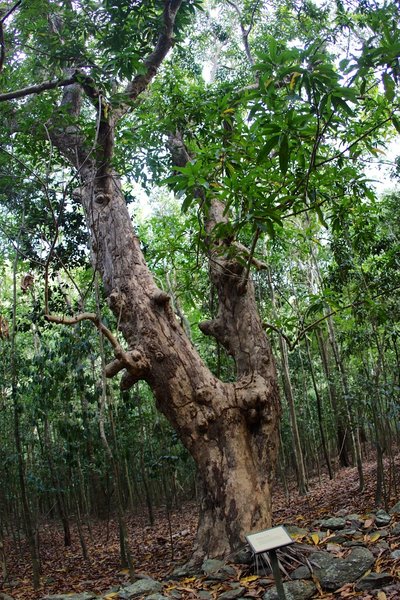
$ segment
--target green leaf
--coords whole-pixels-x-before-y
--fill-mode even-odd
[[[391,118],[391,119],[394,126],[398,133],[400,133],[400,120],[396,118],[393,114]]]
[[[281,137],[280,141],[279,154],[279,161],[280,169],[283,174],[286,174],[288,168],[289,160],[289,145],[288,136],[285,132]]]
[[[273,148],[279,143],[280,135],[275,135],[269,139],[265,145],[261,150],[257,158],[257,162],[258,164],[262,163],[265,159],[270,153]]]
[[[186,196],[182,204],[181,209],[182,213],[186,213],[189,208],[193,200],[193,197],[190,195],[186,195]]]
[[[385,72],[382,77],[385,92],[385,96],[388,101],[388,102],[392,102],[395,96],[395,83],[394,81],[387,72]]]
[[[323,213],[320,207],[319,206],[315,206],[315,209],[319,220],[322,225],[327,229],[328,229],[328,225],[326,221],[325,220]]]
[[[350,116],[354,116],[354,113],[347,103],[340,97],[334,96],[332,96],[332,102],[335,108],[341,108]]]

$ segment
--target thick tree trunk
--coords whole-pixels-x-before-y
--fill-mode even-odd
[[[93,265],[101,275],[108,304],[116,316],[119,329],[127,343],[128,350],[115,349],[116,359],[106,366],[106,375],[111,378],[124,369],[121,384],[122,389],[130,388],[137,380],[145,380],[153,391],[158,409],[166,416],[195,460],[202,480],[203,496],[195,555],[196,561],[205,556],[222,556],[230,553],[243,543],[243,534],[271,526],[271,506],[270,485],[277,457],[280,408],[275,367],[270,348],[258,314],[252,281],[245,266],[233,257],[234,253],[229,241],[213,240],[213,231],[216,224],[226,221],[223,205],[213,200],[205,216],[210,256],[210,276],[218,295],[219,306],[217,318],[199,325],[204,334],[214,337],[232,356],[236,365],[237,379],[236,383],[224,383],[212,374],[200,357],[174,314],[169,295],[158,288],[146,264],[127,209],[119,178],[89,153],[78,131],[72,133],[54,128],[51,133],[52,141],[79,172],[82,184],[79,193],[90,234]],[[79,115],[80,99],[78,85],[72,85],[65,89],[63,101],[72,116]],[[105,142],[100,135],[99,144],[113,143],[113,123],[111,118],[100,129],[106,137]],[[181,160],[186,160],[185,149],[180,138],[176,137],[173,142]]]
[[[243,287],[243,268],[235,261],[213,260],[212,278],[219,292],[220,308],[216,320],[201,324],[203,332],[216,337],[235,358],[238,377],[237,383],[224,383],[214,377],[202,361],[171,310],[169,297],[157,287],[144,261],[137,238],[134,233],[124,199],[114,177],[113,190],[106,203],[98,204],[88,185],[82,188],[82,200],[91,234],[94,263],[101,273],[108,301],[118,320],[120,329],[129,346],[130,361],[116,360],[106,368],[110,377],[123,368],[127,368],[122,380],[123,387],[130,387],[139,379],[145,379],[153,389],[158,407],[174,426],[198,465],[203,487],[203,496],[196,548],[196,557],[225,555],[241,545],[245,533],[271,526],[271,499],[269,487],[277,455],[279,407],[275,368],[270,349],[257,312],[251,280]],[[221,209],[216,203],[211,221],[217,222]]]

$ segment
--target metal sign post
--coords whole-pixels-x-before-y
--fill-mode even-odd
[[[245,536],[253,552],[257,556],[267,552],[270,556],[272,570],[276,585],[277,593],[279,600],[286,600],[276,551],[277,549],[294,543],[294,541],[283,526],[280,526]]]

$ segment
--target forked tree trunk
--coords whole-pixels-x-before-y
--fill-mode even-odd
[[[78,170],[82,185],[79,194],[90,234],[93,266],[101,275],[108,304],[116,316],[119,329],[128,345],[128,352],[116,349],[116,359],[106,367],[106,375],[111,378],[124,369],[120,387],[128,389],[138,380],[145,380],[152,389],[159,409],[168,419],[195,460],[202,480],[203,495],[194,559],[199,560],[205,556],[224,556],[242,545],[244,534],[271,526],[271,503],[270,484],[277,458],[280,406],[278,397],[276,372],[270,346],[257,311],[253,286],[246,267],[233,257],[229,242],[211,242],[214,226],[226,220],[222,204],[214,200],[205,217],[209,243],[211,279],[218,293],[219,309],[215,320],[201,324],[202,332],[213,337],[232,355],[236,365],[237,379],[236,383],[224,383],[212,374],[202,360],[176,318],[168,295],[158,288],[146,264],[128,212],[118,176],[107,167],[114,141],[114,117],[102,111],[99,118],[99,147],[104,150],[92,155],[78,129],[54,127],[50,133],[53,142],[69,162]],[[81,88],[75,83],[65,89],[62,103],[72,117],[79,117]],[[136,88],[148,83],[156,71],[151,69],[145,82],[139,75]],[[149,63],[162,54],[158,50],[149,57]],[[160,39],[164,48],[165,37],[163,33]],[[185,153],[182,143],[178,150]],[[176,0],[175,8],[181,3]]]
[[[217,338],[235,358],[238,377],[236,383],[223,383],[214,376],[200,358],[171,309],[169,297],[157,287],[146,265],[119,186],[114,176],[112,191],[105,203],[96,203],[96,197],[102,197],[98,189],[93,193],[91,184],[82,187],[82,200],[91,234],[94,263],[102,276],[108,303],[119,320],[119,328],[128,344],[130,364],[118,359],[107,366],[107,375],[112,376],[127,367],[122,379],[122,387],[130,387],[139,379],[146,380],[154,392],[157,405],[175,428],[197,464],[202,482],[203,494],[195,557],[220,556],[231,552],[241,544],[245,533],[271,526],[271,506],[270,483],[277,457],[279,406],[275,368],[270,348],[257,312],[251,280],[243,287],[243,267],[237,262],[214,258],[211,276],[218,291],[220,307],[216,320],[201,324],[202,331]],[[216,202],[210,222],[217,222],[222,210]]]

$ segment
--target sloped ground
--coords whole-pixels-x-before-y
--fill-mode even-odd
[[[393,516],[391,526],[385,536],[377,535],[377,529],[373,520],[368,513],[374,509],[375,465],[371,463],[365,465],[365,491],[361,495],[358,490],[357,473],[355,469],[342,469],[332,482],[324,475],[320,481],[312,481],[309,495],[301,497],[293,490],[286,496],[278,485],[274,495],[274,524],[289,523],[307,530],[307,535],[299,533],[296,552],[306,556],[309,551],[336,545],[328,539],[322,540],[311,533],[319,530],[319,521],[332,515],[357,513],[361,516],[360,529],[362,537],[361,543],[373,552],[375,562],[370,570],[390,572],[394,577],[391,587],[383,589],[387,591],[362,592],[356,591],[353,585],[343,585],[341,591],[334,594],[325,592],[316,596],[327,599],[356,597],[366,599],[375,598],[379,600],[400,599],[400,560],[392,559],[391,554],[400,547],[400,536],[392,535],[393,527],[400,519],[400,515]],[[46,594],[81,592],[87,590],[100,594],[127,583],[128,579],[127,572],[119,567],[118,529],[115,522],[110,522],[108,529],[104,522],[91,523],[93,540],[85,528],[90,561],[83,561],[77,530],[73,527],[73,545],[64,549],[62,533],[58,523],[42,523],[40,534],[40,541],[43,573],[41,591],[33,592],[30,582],[30,561],[26,545],[11,539],[6,540],[6,551],[8,574],[6,581],[0,579],[0,590],[19,600],[34,600],[42,598]],[[165,582],[176,566],[189,558],[196,527],[197,513],[195,504],[187,504],[170,514],[172,540],[165,510],[158,510],[155,527],[150,528],[144,516],[135,516],[128,519],[132,552],[136,571]],[[241,581],[245,589],[242,594],[251,598],[262,598],[271,579],[256,578],[249,567],[237,566],[226,579],[210,587],[205,584],[206,577],[190,577],[179,582],[166,584],[164,593],[174,595],[180,594],[180,598],[197,598],[200,590],[208,590],[212,597],[219,598],[229,587],[229,581]],[[388,506],[383,508],[391,508],[400,498],[400,455],[396,461],[397,482],[392,481]],[[339,556],[349,552],[336,543],[337,548],[329,548]],[[285,564],[288,571],[298,565],[287,557]]]

